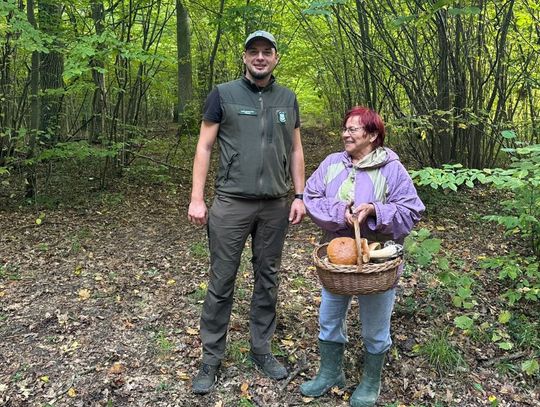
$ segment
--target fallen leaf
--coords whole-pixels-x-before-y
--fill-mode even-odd
[[[125,369],[123,365],[119,362],[115,362],[110,368],[108,372],[110,373],[108,374],[119,374],[123,373]]]
[[[124,325],[125,330],[126,329],[130,329],[134,328],[135,325],[130,321],[129,320],[125,320],[123,321]]]
[[[83,268],[81,264],[78,264],[75,268],[73,274],[77,276],[81,275],[81,274],[83,270]]]
[[[80,300],[84,301],[89,299],[91,295],[90,290],[86,289],[80,289],[78,295],[79,293],[79,296]]]
[[[294,345],[294,341],[290,340],[282,339],[281,342],[284,346],[289,347],[295,346]]]
[[[42,382],[47,383],[49,382],[49,377],[47,376],[41,376],[40,379]]]
[[[199,332],[198,329],[194,328],[187,328],[186,332],[190,335],[198,335]]]
[[[170,279],[167,281],[167,285],[170,286],[176,284],[176,281],[174,279]]]
[[[185,372],[177,372],[177,375],[179,379],[183,381],[187,381],[190,380],[190,375]]]
[[[243,382],[240,388],[241,391],[243,395],[246,395],[249,388],[249,384],[247,382]]]

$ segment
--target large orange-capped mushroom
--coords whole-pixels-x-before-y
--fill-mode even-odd
[[[357,264],[357,250],[356,243],[354,239],[349,237],[339,237],[331,240],[327,248],[327,253],[329,261],[334,264],[347,265],[353,265]]]

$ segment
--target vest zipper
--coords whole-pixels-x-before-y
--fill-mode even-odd
[[[262,174],[263,176],[264,160],[264,153],[265,147],[264,149],[266,133],[265,131],[266,127],[265,118],[266,115],[264,109],[264,103],[261,89],[259,92],[259,98],[261,113],[261,128],[262,126],[261,133],[262,134],[261,141],[261,156],[258,181],[259,187],[261,192],[263,185],[263,179]]]

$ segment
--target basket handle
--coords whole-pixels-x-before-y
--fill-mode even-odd
[[[362,252],[361,237],[360,230],[359,221],[357,216],[354,216],[353,219],[355,238],[356,245],[357,249],[357,267],[359,271],[362,269],[363,259]]]

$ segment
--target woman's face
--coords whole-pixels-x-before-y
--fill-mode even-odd
[[[372,151],[374,150],[373,141],[377,139],[377,134],[368,134],[365,130],[359,116],[352,116],[347,120],[345,129],[342,130],[342,138],[344,143],[345,151],[354,159],[361,159]]]

